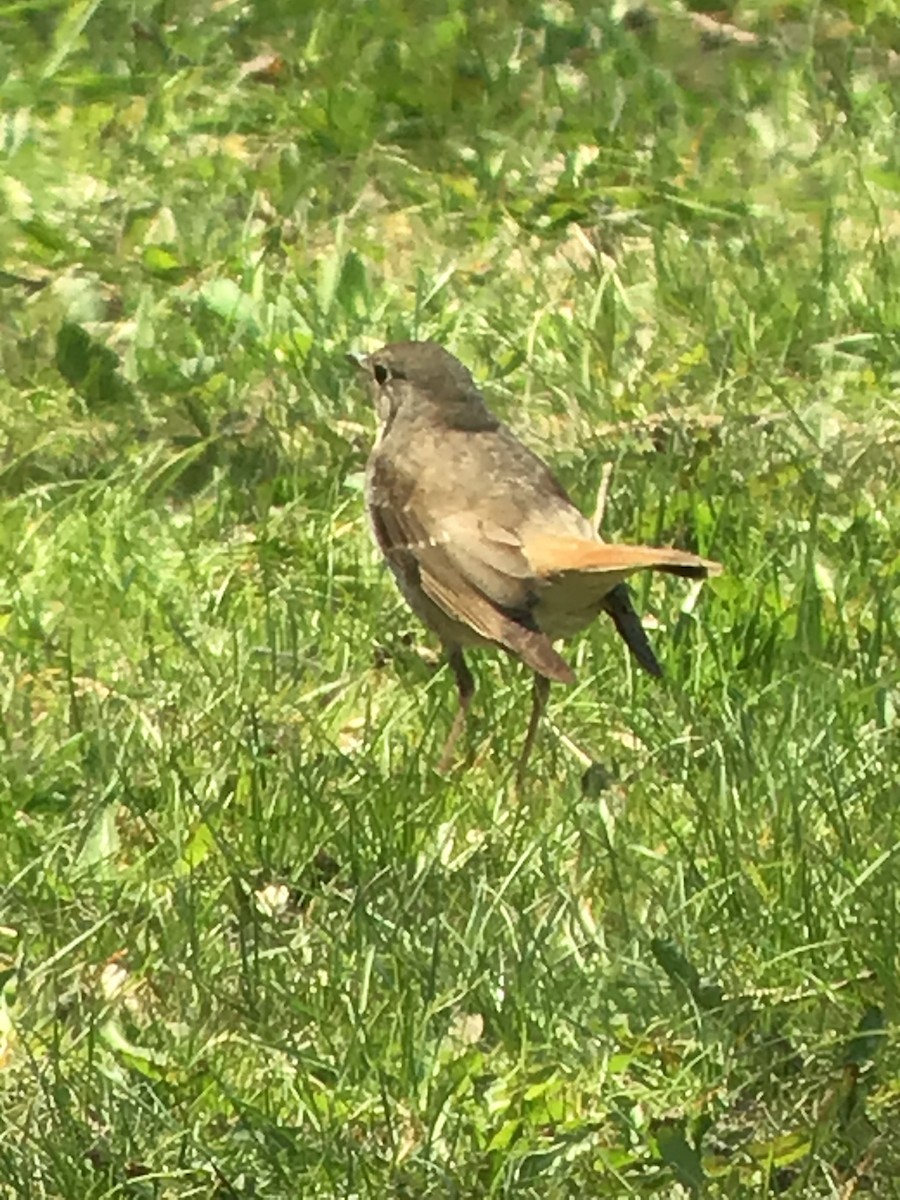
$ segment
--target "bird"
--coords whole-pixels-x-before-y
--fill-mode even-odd
[[[605,610],[640,666],[655,677],[663,674],[624,582],[634,571],[655,570],[695,580],[719,573],[721,564],[684,550],[605,542],[571,499],[546,463],[491,411],[468,369],[438,342],[409,340],[388,344],[370,354],[348,356],[366,378],[376,412],[378,432],[366,465],[365,501],[373,535],[410,609],[440,640],[455,681],[459,704],[437,765],[442,774],[451,768],[476,688],[463,652],[472,647],[499,647],[528,666],[534,675],[531,713],[517,764],[517,782],[522,783],[552,682],[575,683],[575,673],[553,644],[577,635]]]

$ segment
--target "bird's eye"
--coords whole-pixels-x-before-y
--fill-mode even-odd
[[[379,386],[383,386],[388,380],[390,376],[390,373],[387,367],[381,363],[376,363],[374,366],[374,377]]]

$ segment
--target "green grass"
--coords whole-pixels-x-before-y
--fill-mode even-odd
[[[885,6],[740,4],[721,45],[684,9],[566,4],[130,4],[0,6],[0,730],[0,1197],[726,1197],[900,1196],[898,609],[900,501],[900,260],[897,20]],[[375,420],[342,355],[398,336],[434,336],[464,358],[513,427],[552,462],[587,512],[611,464],[606,535],[696,547],[728,565],[697,597],[676,580],[638,589],[667,676],[662,684],[635,674],[608,622],[567,649],[580,683],[555,690],[525,796],[511,781],[529,705],[527,672],[498,656],[472,655],[479,688],[467,745],[474,767],[443,780],[432,769],[453,712],[453,685],[369,545],[360,484]]]

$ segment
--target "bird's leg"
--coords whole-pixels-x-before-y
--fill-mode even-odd
[[[447,772],[452,764],[456,744],[465,726],[468,709],[475,690],[474,680],[465,662],[462,650],[457,646],[451,646],[446,659],[453,672],[457,686],[459,705],[449,734],[443,748],[437,769],[442,774]]]
[[[529,722],[517,765],[516,782],[518,788],[522,788],[527,765],[550,690],[550,680],[539,674],[535,673],[534,677],[532,707]]]

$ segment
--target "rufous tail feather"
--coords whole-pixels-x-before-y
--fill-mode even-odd
[[[574,537],[550,535],[539,535],[528,540],[525,550],[533,568],[539,576],[548,576],[571,571],[622,576],[644,569],[653,569],[689,578],[702,579],[721,572],[721,564],[692,553],[675,549],[607,543]]]

